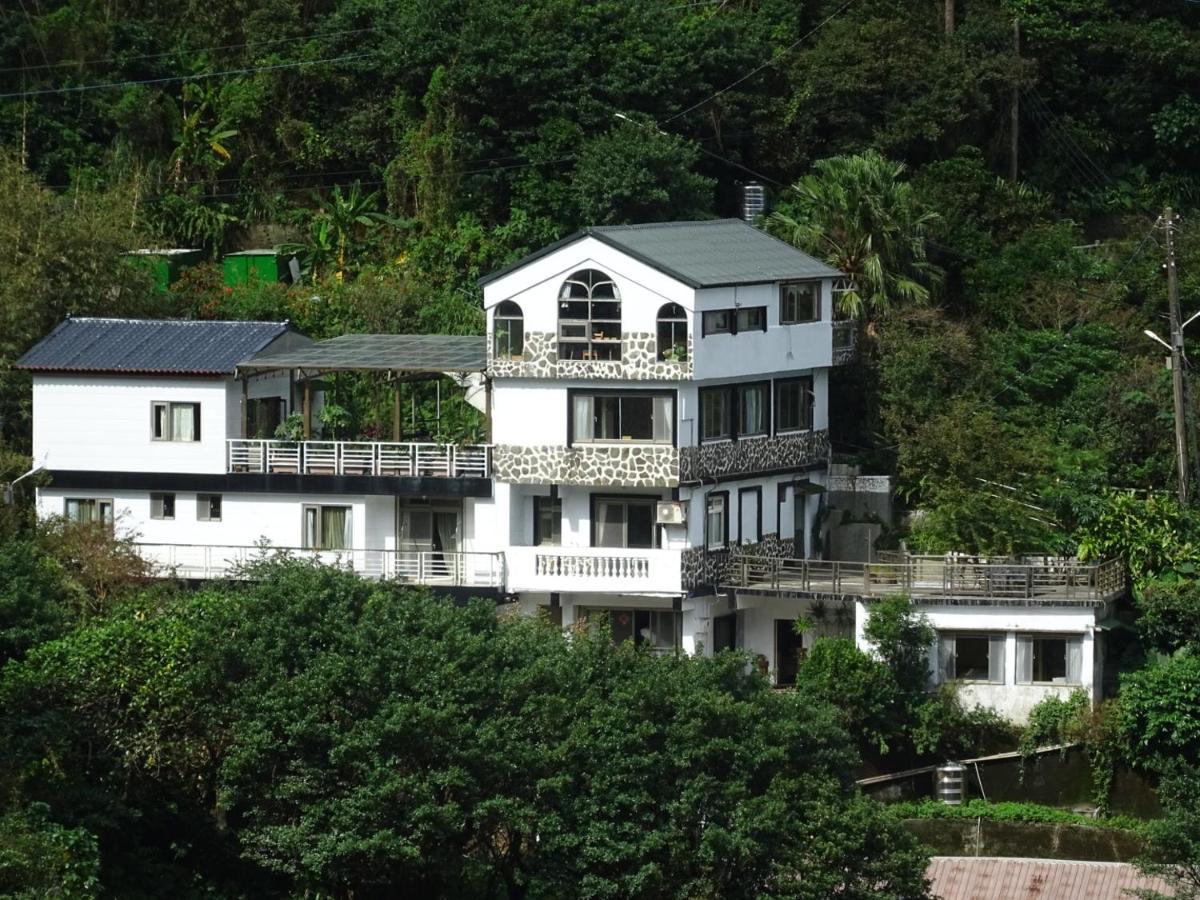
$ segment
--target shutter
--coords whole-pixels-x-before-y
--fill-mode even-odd
[[[989,635],[989,669],[988,680],[995,683],[1005,683],[1006,634]]]
[[[198,403],[193,405],[192,411],[193,417],[193,432],[192,441],[201,441],[201,405]]]

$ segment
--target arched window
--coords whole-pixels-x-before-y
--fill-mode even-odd
[[[503,301],[497,306],[494,319],[494,358],[499,359],[510,359],[523,357],[523,314],[521,308],[513,301]]]
[[[685,310],[677,303],[667,303],[659,309],[657,319],[657,355],[660,360],[682,362],[687,359],[687,320]]]
[[[574,359],[618,361],[621,355],[621,307],[619,291],[611,278],[598,270],[586,269],[574,273],[564,281],[559,294],[559,330],[558,359]]]

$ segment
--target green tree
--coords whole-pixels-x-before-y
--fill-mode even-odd
[[[876,151],[830,158],[814,163],[812,172],[796,182],[766,223],[771,233],[822,259],[848,276],[852,288],[839,294],[839,314],[857,318],[874,317],[895,306],[927,303],[941,278],[941,270],[927,258],[926,233],[937,218],[937,213],[921,208],[910,183],[905,180],[906,165],[887,160]]]
[[[1170,894],[1155,892],[1142,893],[1143,900],[1165,900],[1169,897],[1179,900],[1196,900],[1200,895],[1200,769],[1187,765],[1174,767],[1159,785],[1158,794],[1165,815],[1147,822],[1145,832],[1145,853],[1137,862],[1139,869],[1146,874],[1164,879],[1172,889]]]

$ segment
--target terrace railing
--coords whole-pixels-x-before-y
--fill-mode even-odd
[[[329,475],[363,475],[397,477],[489,477],[491,473],[491,449],[489,445],[462,445],[419,443],[327,441],[285,441],[258,439],[232,439],[227,441],[227,473]]]
[[[1090,565],[1062,559],[1036,563],[989,560],[984,562],[937,557],[904,557],[902,561],[868,563],[770,558],[745,558],[731,563],[725,572],[721,586],[752,591],[836,594],[876,598],[903,593],[915,600],[953,600],[1007,602],[1096,604],[1118,597],[1125,589],[1124,571],[1116,559]]]

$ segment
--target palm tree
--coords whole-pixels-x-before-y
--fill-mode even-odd
[[[921,209],[904,175],[906,167],[873,151],[858,155],[833,157],[816,162],[811,173],[792,185],[788,201],[768,217],[766,228],[770,233],[826,261],[847,275],[848,283],[837,293],[837,314],[853,318],[878,315],[898,303],[925,303],[941,280],[942,270],[926,258],[926,231],[938,218],[936,213]]]

